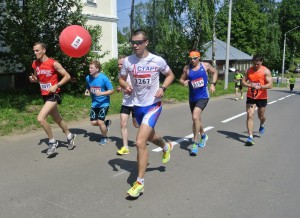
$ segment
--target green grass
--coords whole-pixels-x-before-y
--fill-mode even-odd
[[[25,93],[18,91],[2,91],[0,94],[0,136],[25,133],[39,129],[41,129],[40,125],[37,121],[36,118],[43,105],[43,101],[39,93],[35,94]],[[59,107],[60,112],[66,122],[77,121],[85,119],[89,119],[89,114],[91,103],[91,98],[83,96],[83,93],[75,96],[64,93],[62,95],[62,103]],[[172,103],[179,102],[184,102],[188,100],[188,88],[182,86],[178,83],[174,82],[167,90],[163,101]],[[119,113],[122,101],[122,93],[115,92],[111,97],[111,103],[108,115],[117,114]],[[228,90],[224,90],[224,83],[220,81],[216,87],[216,93],[210,95],[213,97],[234,93],[234,83],[228,83]],[[53,120],[49,117],[48,122],[52,124]],[[114,84],[115,88],[116,84]]]

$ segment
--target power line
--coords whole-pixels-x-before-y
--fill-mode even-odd
[[[127,8],[123,9],[116,11],[119,12],[131,9],[132,8]]]

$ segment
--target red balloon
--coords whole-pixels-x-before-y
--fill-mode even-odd
[[[81,26],[77,25],[72,25],[67,27],[66,27],[61,33],[59,37],[59,44],[62,51],[68,56],[78,58],[84,56],[90,49],[92,42],[91,36],[87,30]]]

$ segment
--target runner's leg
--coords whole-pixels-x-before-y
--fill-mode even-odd
[[[128,131],[127,127],[129,115],[124,113],[121,113],[120,116],[120,122],[121,134],[123,141],[123,146],[127,147],[128,149]]]
[[[148,150],[146,146],[146,143],[150,136],[155,134],[153,128],[146,124],[142,123],[138,131],[136,139],[137,152],[137,156],[138,174],[138,178],[144,178],[149,159]]]
[[[65,121],[62,118],[59,112],[57,104],[56,104],[52,111],[51,110],[50,114],[55,122],[56,122],[66,135],[68,138],[68,136],[70,133],[70,132]]]
[[[253,136],[253,119],[256,106],[255,104],[246,104],[246,108],[247,116],[246,124],[249,136]]]
[[[46,120],[47,117],[54,108],[57,107],[57,102],[46,101],[44,105],[38,115],[37,119],[39,123],[40,123],[47,135],[49,139],[53,139],[53,134],[51,128],[49,124]]]

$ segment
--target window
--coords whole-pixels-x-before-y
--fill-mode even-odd
[[[86,0],[86,5],[89,6],[95,7],[98,5],[96,4],[97,0]]]

